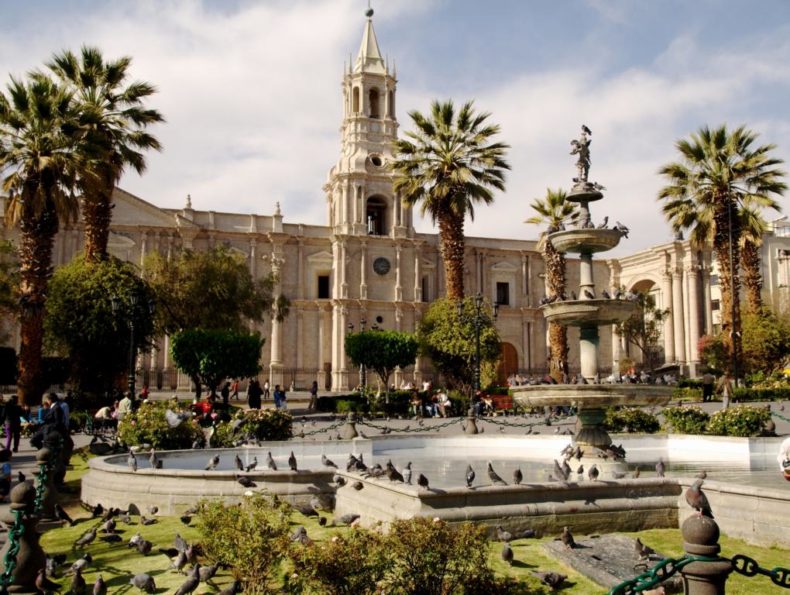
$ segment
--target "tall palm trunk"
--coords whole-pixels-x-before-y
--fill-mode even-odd
[[[105,191],[85,193],[82,203],[82,211],[85,227],[85,260],[89,263],[104,260],[107,256],[107,250],[110,227],[112,216],[112,209],[111,194]]]
[[[567,336],[567,328],[557,323],[549,323],[549,344],[550,348],[549,361],[549,367],[550,373],[556,380],[561,381],[563,372],[568,372],[568,365],[569,348]],[[553,295],[562,295],[566,289],[566,280],[565,276],[566,262],[563,253],[557,251],[546,236],[544,240],[544,249],[543,254],[546,270],[549,292]]]
[[[464,216],[458,214],[451,209],[445,209],[438,215],[440,248],[444,265],[448,299],[455,302],[464,298],[464,263],[465,257],[464,222]]]
[[[740,305],[739,295],[740,289],[739,269],[740,255],[739,243],[740,233],[740,227],[735,212],[735,205],[730,205],[731,197],[719,197],[716,201],[716,206],[714,214],[715,226],[715,232],[713,240],[713,247],[717,257],[722,298],[722,329],[724,336],[724,341],[731,359],[739,357],[739,341],[733,341],[733,329],[737,334],[741,328]]]
[[[20,222],[21,239],[20,244],[20,350],[18,364],[17,390],[20,404],[25,405],[39,404],[44,391],[47,387],[42,364],[43,326],[47,289],[52,270],[51,261],[55,236],[58,230],[58,219],[53,207],[49,205],[40,214],[23,217]]]
[[[763,282],[761,272],[760,246],[751,241],[746,240],[741,247],[741,265],[743,269],[743,283],[746,289],[746,293],[750,310],[753,312],[758,312],[762,306],[762,299],[761,292]]]

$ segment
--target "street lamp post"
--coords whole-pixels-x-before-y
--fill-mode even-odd
[[[464,305],[463,301],[458,301],[456,305],[458,316],[462,323],[472,323],[475,333],[475,365],[473,397],[480,391],[480,370],[481,366],[480,343],[480,333],[483,323],[487,319],[484,315],[484,300],[482,294],[478,293],[474,298],[473,309],[471,315],[466,315],[464,311]],[[494,302],[493,307],[493,318],[496,319],[498,314],[498,303]],[[470,414],[471,411],[473,400],[470,403]]]
[[[131,293],[129,297],[127,315],[128,313],[127,323],[130,330],[129,352],[128,363],[128,390],[132,399],[136,399],[136,377],[135,368],[137,349],[136,350],[135,321],[138,303],[140,298],[137,293]],[[117,296],[111,298],[112,308],[114,313],[118,313],[123,305],[123,300]],[[148,306],[149,312],[153,315],[154,307],[153,301],[149,301]]]
[[[728,202],[728,236],[729,258],[731,313],[731,337],[732,351],[731,355],[734,387],[738,387],[738,379],[739,375],[738,364],[738,335],[736,325],[736,300],[738,296],[736,290],[734,259],[733,230],[732,231],[733,219],[733,211],[732,198]]]

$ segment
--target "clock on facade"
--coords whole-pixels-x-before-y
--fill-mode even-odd
[[[385,275],[389,272],[390,268],[390,263],[388,259],[384,257],[379,257],[374,260],[373,264],[373,268],[375,272],[379,275]]]

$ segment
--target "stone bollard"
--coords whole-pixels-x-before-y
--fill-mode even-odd
[[[476,417],[474,411],[474,409],[470,407],[468,411],[465,423],[464,430],[465,433],[471,435],[475,435],[479,433],[479,431],[476,425]]]
[[[40,518],[48,520],[56,518],[55,511],[55,505],[57,498],[57,493],[54,482],[53,463],[55,453],[52,452],[48,447],[44,446],[36,452],[36,458],[39,468],[34,474],[36,475],[37,507],[36,513]]]
[[[35,581],[38,571],[45,567],[46,561],[45,553],[39,543],[40,535],[36,529],[38,517],[33,514],[35,503],[35,489],[29,481],[19,484],[13,488],[10,494],[10,510],[4,513],[0,518],[9,528],[8,541],[0,552],[0,559],[6,561],[6,556],[16,541],[19,547],[15,560],[15,564],[11,573],[12,582],[8,589],[8,593],[33,593],[38,592],[35,586]],[[21,516],[22,532],[17,537],[15,530],[15,522],[20,511],[24,512]]]
[[[725,584],[729,575],[733,570],[732,562],[719,557],[720,549],[718,542],[720,531],[718,526],[714,520],[705,516],[694,514],[686,519],[681,527],[681,531],[684,541],[684,549],[686,554],[709,557],[710,561],[694,561],[684,566],[680,571],[683,578],[684,589],[685,595],[723,595],[725,591]]]
[[[357,437],[358,433],[356,429],[355,422],[354,414],[349,412],[346,422],[340,431],[341,437],[346,440],[350,440]]]

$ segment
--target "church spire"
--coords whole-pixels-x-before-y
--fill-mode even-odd
[[[367,18],[364,30],[362,40],[354,69],[355,72],[368,72],[380,74],[386,74],[387,70],[379,48],[372,22],[373,10],[369,7],[366,13]]]

